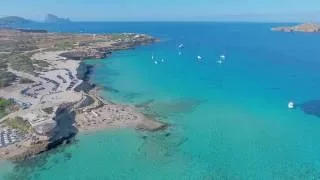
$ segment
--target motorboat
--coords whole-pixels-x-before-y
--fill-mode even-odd
[[[294,109],[295,107],[294,101],[293,103],[291,100],[288,104],[288,108],[290,109]]]

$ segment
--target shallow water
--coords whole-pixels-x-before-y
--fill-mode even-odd
[[[318,74],[320,53],[318,46],[320,35],[314,34],[269,32],[269,28],[276,24],[196,23],[147,23],[83,24],[79,23],[71,26],[64,31],[104,32],[131,31],[149,33],[166,40],[154,45],[115,53],[110,59],[89,61],[86,63],[97,64],[91,80],[104,88],[103,96],[117,102],[135,105],[145,112],[173,125],[165,132],[149,133],[136,132],[132,130],[114,130],[79,136],[74,144],[42,155],[27,166],[13,166],[7,163],[5,168],[0,168],[0,177],[10,178],[21,177],[29,179],[179,179],[320,179],[320,149],[319,138],[320,120],[315,113],[306,114],[299,108],[292,110],[287,109],[287,102],[292,100],[299,104],[320,98],[320,78]],[[222,65],[216,62],[221,54],[226,54],[226,61]],[[44,27],[50,30],[57,30],[50,25],[37,24],[33,27]],[[181,50],[176,49],[181,42],[186,47]],[[203,57],[202,62],[195,59],[199,54]],[[158,61],[157,66],[151,58],[152,54]],[[183,51],[180,57],[177,51]]]

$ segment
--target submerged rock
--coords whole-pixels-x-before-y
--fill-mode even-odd
[[[308,101],[299,105],[300,109],[305,113],[309,115],[312,115],[320,118],[320,100],[310,100],[312,101]]]
[[[136,129],[140,130],[155,131],[162,130],[166,128],[169,125],[165,123],[160,121],[154,120],[145,120],[141,121],[137,126]]]
[[[180,99],[164,102],[155,101],[154,99],[149,100],[136,105],[136,107],[141,109],[147,114],[154,117],[160,117],[164,118],[168,116],[184,113],[190,113],[202,103],[205,101],[194,99],[182,99],[184,98]]]

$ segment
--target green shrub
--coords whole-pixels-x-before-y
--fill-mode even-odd
[[[1,70],[0,71],[0,88],[2,88],[8,86],[15,81],[17,77],[16,76],[16,75],[10,72],[5,71]]]
[[[13,129],[15,129],[19,130],[24,133],[26,133],[30,132],[32,128],[29,122],[20,117],[14,117],[16,118],[9,119],[8,118],[5,122],[7,126]]]
[[[11,100],[8,100],[1,98],[0,99],[0,118],[1,118],[5,116],[9,113],[10,113],[10,106],[11,108],[14,104],[15,103]]]
[[[29,84],[34,83],[34,81],[27,78],[21,78],[19,81],[20,84]]]

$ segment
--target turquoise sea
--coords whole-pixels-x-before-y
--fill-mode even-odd
[[[115,52],[111,58],[103,60],[89,60],[85,62],[96,65],[91,77],[92,81],[103,88],[103,96],[113,101],[138,106],[142,111],[171,124],[170,128],[163,132],[149,133],[127,129],[117,130],[109,130],[77,136],[73,144],[64,146],[39,156],[33,160],[17,164],[5,163],[0,164],[0,179],[49,180],[133,179],[157,179],[161,180],[196,179],[320,179],[320,126],[319,103],[310,103],[306,110],[311,110],[314,114],[307,114],[300,108],[289,110],[287,105],[290,100],[302,105],[307,102],[320,99],[320,53],[319,48],[320,34],[271,32],[270,28],[281,24],[245,23],[180,23],[176,22],[166,23],[76,23],[65,25],[34,24],[27,27],[42,28],[52,31],[93,33],[126,32],[148,33],[161,39],[160,43],[131,50]],[[227,57],[222,65],[216,62],[222,54]],[[185,44],[183,49],[177,48],[181,43]],[[195,57],[202,56],[200,61]]]

